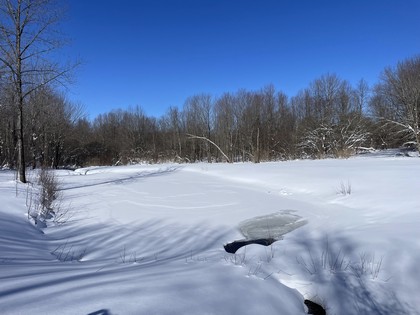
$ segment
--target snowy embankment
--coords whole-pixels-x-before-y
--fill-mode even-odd
[[[418,227],[420,222],[420,160],[416,158],[371,156],[339,160],[296,161],[273,163],[245,164],[141,165],[136,166],[88,168],[74,171],[57,171],[64,197],[63,204],[70,208],[71,218],[63,225],[39,229],[27,221],[25,204],[27,187],[22,184],[15,185],[13,172],[0,170],[0,309],[2,314],[151,314],[305,314],[304,298],[323,304],[329,314],[417,314],[420,306],[417,296],[420,292],[420,231]],[[252,227],[253,218],[258,217],[258,235],[264,234],[263,221],[267,217],[267,237],[280,237],[274,223],[284,213],[302,218],[301,223],[271,246],[249,245],[238,250],[235,255],[224,252],[223,244],[245,237],[240,232]]]

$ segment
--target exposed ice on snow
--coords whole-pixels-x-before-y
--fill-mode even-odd
[[[279,240],[286,234],[306,224],[308,222],[299,215],[295,214],[296,210],[283,210],[278,212],[266,215],[260,216],[255,217],[244,221],[239,224],[239,229],[246,239],[252,239],[273,238]]]

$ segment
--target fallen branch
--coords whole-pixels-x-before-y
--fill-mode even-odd
[[[200,136],[189,134],[186,135],[191,139],[197,139],[204,140],[215,146],[223,156],[224,156],[228,163],[231,163],[229,158],[228,157],[222,150],[218,145],[209,139],[205,137],[201,136]]]

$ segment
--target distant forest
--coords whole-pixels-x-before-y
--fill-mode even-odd
[[[376,85],[371,87],[362,79],[355,86],[333,74],[327,74],[316,79],[296,95],[290,97],[268,85],[257,91],[241,90],[220,95],[200,94],[189,97],[181,108],[172,107],[161,117],[148,117],[140,107],[116,110],[98,116],[92,121],[88,120],[81,106],[68,101],[58,88],[64,86],[78,62],[59,64],[55,55],[66,42],[55,28],[62,19],[63,10],[53,0],[7,0],[0,3],[0,167],[17,169],[19,180],[26,183],[26,167],[78,167],[90,165],[114,165],[143,162],[156,163],[169,161],[178,162],[206,161],[210,162],[267,161],[305,158],[346,157],[356,152],[370,148],[390,148],[399,146],[409,141],[415,147],[420,148],[420,56],[412,57],[384,70]]]
[[[64,96],[48,85],[39,86],[25,101],[23,111],[25,158],[27,166],[38,167],[78,167],[90,165],[114,165],[130,163],[189,162],[205,161],[209,162],[272,161],[304,158],[346,157],[368,148],[389,148],[398,147],[409,141],[418,148],[420,135],[420,57],[413,57],[384,70],[377,84],[370,88],[363,79],[355,86],[333,74],[326,74],[315,80],[295,96],[289,97],[272,86],[267,86],[257,91],[241,90],[216,96],[208,94],[193,95],[186,100],[182,109],[171,107],[161,118],[148,117],[140,107],[114,110],[98,116],[92,121],[87,120],[82,107],[68,102]],[[17,115],[13,91],[4,81],[1,87],[0,114],[0,166],[14,168],[17,160]]]

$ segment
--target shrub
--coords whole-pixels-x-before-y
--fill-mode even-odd
[[[41,169],[38,174],[38,180],[36,181],[37,185],[29,184],[27,187],[26,200],[26,204],[28,211],[28,219],[32,218],[37,225],[41,227],[46,227],[45,220],[51,220],[57,224],[62,224],[68,221],[72,215],[70,205],[64,205],[62,197],[60,184],[53,170]]]
[[[59,183],[53,171],[51,171],[46,169],[42,169],[39,174],[38,183],[40,187],[39,198],[39,204],[41,213],[45,218],[49,218],[51,215],[54,207],[54,203],[60,196],[60,190]]]
[[[345,182],[341,181],[339,188],[337,189],[337,193],[345,196],[346,195],[350,195],[352,192],[352,186],[350,182],[350,181]]]

